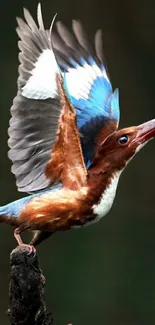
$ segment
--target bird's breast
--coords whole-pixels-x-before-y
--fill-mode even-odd
[[[108,213],[112,206],[116,193],[116,191],[121,171],[119,172],[117,172],[111,180],[110,184],[108,186],[101,195],[97,203],[92,206],[93,214],[97,217],[95,217],[93,222],[97,222],[98,221]]]
[[[67,230],[71,228],[80,227],[86,226],[98,221],[107,214],[111,207],[116,193],[116,190],[120,174],[118,171],[111,179],[108,185],[96,200],[96,196],[92,195],[97,191],[94,189],[84,187],[77,191],[74,191],[67,189],[56,190],[52,192],[43,194],[40,196],[32,199],[26,206],[19,216],[19,222],[25,224],[28,229],[33,229],[37,230],[50,231],[54,232],[60,230]]]
[[[116,193],[116,191],[119,179],[120,176],[122,171],[118,172],[111,178],[111,181],[108,186],[100,196],[97,202],[98,203],[93,204],[91,209],[91,213],[86,216],[85,216],[83,224],[74,226],[71,228],[75,228],[84,227],[93,224],[97,222],[108,213],[112,206]]]

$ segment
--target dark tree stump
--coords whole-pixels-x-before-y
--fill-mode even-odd
[[[9,305],[8,314],[10,318],[11,325],[52,325],[53,321],[52,314],[47,314],[46,306],[44,300],[44,291],[45,279],[39,266],[37,255],[33,253],[29,254],[27,248],[23,246],[19,247],[19,246],[11,252],[10,256],[11,272],[11,276],[9,288]]]

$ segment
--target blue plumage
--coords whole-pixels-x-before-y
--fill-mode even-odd
[[[120,117],[119,102],[119,92],[117,88],[113,93],[111,97],[111,115],[114,119],[115,120],[116,120],[118,124],[119,122]]]
[[[10,203],[5,205],[5,206],[0,207],[0,215],[15,216],[15,217],[18,216],[23,209],[26,204],[30,202],[33,198],[41,196],[41,195],[52,191],[59,190],[63,187],[62,186],[61,184],[57,184],[55,185],[54,185],[50,188],[36,192],[36,193],[22,198]]]
[[[113,93],[111,84],[106,73],[104,65],[100,68],[91,57],[87,60],[91,62],[90,66],[85,60],[81,58],[82,66],[86,73],[84,74],[85,80],[84,89],[80,88],[78,84],[81,80],[78,77],[79,73],[80,75],[79,65],[74,63],[75,70],[76,68],[77,75],[77,79],[74,85],[74,94],[77,86],[77,96],[72,95],[72,89],[70,89],[70,84],[67,84],[67,79],[66,82],[67,86],[70,93],[72,103],[77,109],[77,116],[78,124],[79,128],[89,121],[91,117],[102,116],[107,118],[116,120],[117,124],[119,121],[119,108],[118,89]],[[72,69],[68,69],[68,74],[72,73]],[[87,94],[86,93],[85,88],[89,88],[90,88]]]
[[[4,206],[0,207],[0,215],[14,216],[18,216],[19,215],[21,211],[28,202],[32,200],[31,199],[35,196],[33,195],[29,195],[29,196],[19,199]]]
[[[65,87],[69,96],[69,98],[73,105],[76,109],[77,117],[77,124],[81,137],[81,141],[83,153],[85,161],[87,168],[88,168],[92,161],[94,149],[96,142],[96,138],[100,131],[104,128],[105,124],[111,121],[117,126],[119,122],[120,113],[119,110],[119,94],[117,89],[113,92],[111,84],[106,71],[105,67],[103,63],[97,64],[92,56],[88,56],[87,61],[82,56],[77,63],[73,58],[69,58],[69,61],[72,67],[66,64],[61,64],[60,62],[60,66],[65,72]]]
[[[105,117],[108,119],[112,119],[116,121],[118,124],[119,116],[119,107],[118,94],[118,90],[114,90],[116,91],[114,93],[110,93],[106,88],[107,86],[107,82],[104,77],[97,77],[92,84],[89,94],[89,95],[88,99],[81,99],[77,100],[76,98],[72,97],[71,98],[73,104],[77,109],[77,121],[79,129],[81,127],[93,118],[100,116],[104,119]]]

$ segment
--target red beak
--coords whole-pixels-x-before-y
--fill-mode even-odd
[[[155,119],[153,119],[149,121],[138,126],[137,129],[138,129],[136,137],[134,141],[135,142],[140,145],[143,144],[144,144],[150,140],[154,137],[155,137]]]

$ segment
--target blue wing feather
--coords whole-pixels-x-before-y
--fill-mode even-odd
[[[96,34],[95,39],[95,49],[91,51],[91,49],[86,39],[86,36],[79,22],[73,22],[73,32],[71,33],[64,28],[62,22],[57,31],[57,35],[55,38],[56,48],[59,48],[58,53],[58,63],[60,67],[65,73],[65,81],[67,92],[73,105],[76,109],[77,115],[77,124],[81,137],[81,142],[84,156],[87,167],[91,163],[93,155],[94,147],[96,143],[96,138],[100,131],[104,128],[106,123],[113,122],[113,130],[117,129],[119,121],[119,98],[117,89],[113,92],[112,86],[110,81],[108,75],[101,51],[101,38],[97,39],[99,33]],[[89,140],[90,137],[91,143]]]
[[[89,66],[90,72],[92,67],[92,73],[95,72],[94,68],[97,68],[96,76],[93,77],[85,74],[86,79],[86,87],[84,84],[84,89],[88,90],[87,88],[89,87],[89,91],[85,91],[79,87],[78,82],[81,82],[78,78],[78,73],[80,66],[72,60],[70,60],[74,66],[75,70],[73,76],[75,78],[77,70],[77,80],[72,93],[72,87],[70,87],[71,82],[75,81],[70,79],[70,73],[74,72],[69,67],[65,75],[65,81],[67,92],[73,105],[76,109],[77,113],[77,124],[81,137],[81,141],[83,153],[85,160],[86,165],[87,169],[92,161],[94,148],[96,143],[95,140],[98,133],[100,129],[103,129],[104,125],[110,120],[116,121],[115,122],[118,126],[119,118],[119,94],[117,88],[113,93],[111,84],[107,76],[105,68],[102,63],[102,69],[100,69],[92,58],[88,60],[93,64]],[[88,68],[85,60],[82,59],[79,61],[83,63],[83,69]],[[85,138],[87,132],[87,137],[91,137],[91,146]],[[74,91],[75,95],[72,95]],[[76,91],[76,86],[77,88],[77,94]],[[99,77],[97,74],[98,71]]]

